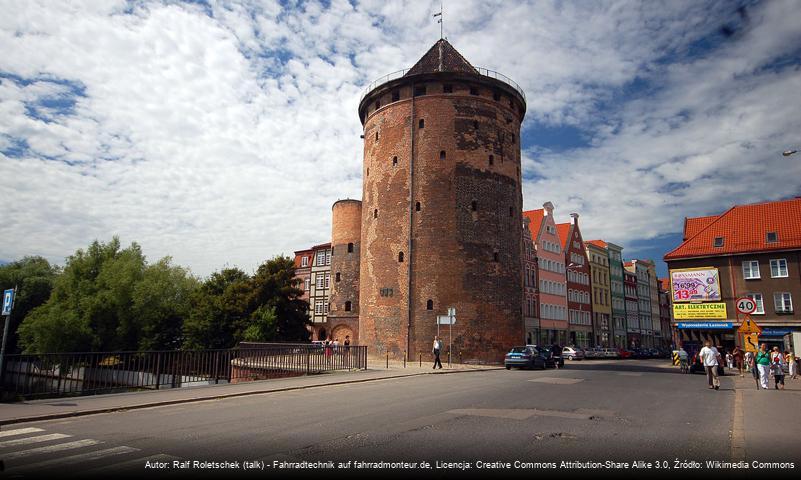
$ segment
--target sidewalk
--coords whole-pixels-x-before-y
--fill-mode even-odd
[[[175,404],[294,390],[373,381],[427,374],[445,374],[498,369],[503,367],[488,365],[452,365],[450,369],[446,363],[443,369],[432,370],[431,366],[424,362],[421,368],[418,363],[407,364],[405,369],[402,361],[390,361],[388,369],[386,363],[370,358],[368,364],[368,370],[334,373],[232,384],[226,384],[102,395],[55,398],[0,405],[0,426],[10,424],[53,419]]]

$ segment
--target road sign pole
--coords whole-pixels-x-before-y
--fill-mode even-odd
[[[449,316],[449,353],[448,355],[449,367],[451,366],[452,338],[452,332],[453,320],[453,316]]]
[[[13,309],[13,305],[16,298],[17,288],[18,288],[16,284],[11,295],[11,302],[7,309],[5,304],[4,304],[5,322],[3,332],[2,346],[0,346],[0,388],[2,388],[4,384],[5,357],[6,353],[7,340],[9,333],[11,310]],[[5,303],[5,291],[4,293],[4,301]]]

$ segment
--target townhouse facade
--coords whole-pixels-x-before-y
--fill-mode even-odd
[[[595,243],[591,242],[586,244],[586,250],[592,273],[591,281],[592,289],[592,304],[593,314],[594,346],[610,347],[610,327],[612,311],[611,306],[609,265],[608,253],[605,248]]]
[[[536,251],[530,228],[531,219],[523,216],[522,245],[523,251],[521,255],[523,263],[523,301],[522,310],[526,335],[526,344],[533,344],[539,341],[540,335],[540,329],[537,297],[538,285],[538,267]]]
[[[312,247],[313,258],[310,270],[310,282],[309,301],[310,309],[309,316],[312,323],[312,334],[313,340],[325,340],[330,334],[327,323],[327,318],[330,307],[331,269],[331,243],[326,243]]]
[[[627,332],[627,348],[639,348],[642,344],[642,339],[640,327],[639,301],[637,292],[638,286],[637,275],[626,267],[623,272],[624,278],[624,293],[626,314]]]
[[[638,318],[641,346],[645,348],[650,348],[654,346],[654,335],[652,317],[652,311],[649,275],[650,271],[647,263],[637,259],[624,263],[626,269],[635,274],[637,285],[636,291],[638,307]]]
[[[612,307],[612,343],[615,347],[622,348],[627,348],[626,305],[623,272],[624,271],[623,264],[622,247],[612,243],[604,242],[606,246],[609,262],[610,288],[610,292]]]
[[[586,254],[578,220],[579,216],[577,213],[571,213],[572,223],[557,224],[557,230],[563,247],[566,274],[568,313],[568,344],[582,348],[586,348],[592,345],[593,333],[590,276],[590,266]]]

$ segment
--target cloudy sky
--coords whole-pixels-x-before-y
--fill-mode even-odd
[[[330,240],[330,205],[339,198],[360,198],[362,154],[357,106],[361,91],[375,78],[412,65],[439,37],[439,27],[432,18],[440,2],[386,0],[305,2],[268,0],[233,2],[0,0],[0,261],[38,254],[60,264],[77,249],[118,234],[125,245],[136,240],[151,260],[167,255],[202,277],[226,265],[251,270],[267,258]],[[462,1],[445,1],[445,36],[473,64],[506,73],[525,89],[529,107],[523,128],[524,208],[534,209],[551,200],[561,221],[576,210],[586,239],[601,238],[624,245],[624,256],[659,258],[679,242],[684,217],[720,213],[733,204],[801,196],[801,156],[782,157],[782,150],[801,147],[801,7],[797,1],[733,2]]]

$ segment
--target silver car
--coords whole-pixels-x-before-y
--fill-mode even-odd
[[[577,347],[563,347],[562,353],[562,357],[572,361],[573,360],[581,360],[585,358],[585,351]]]

